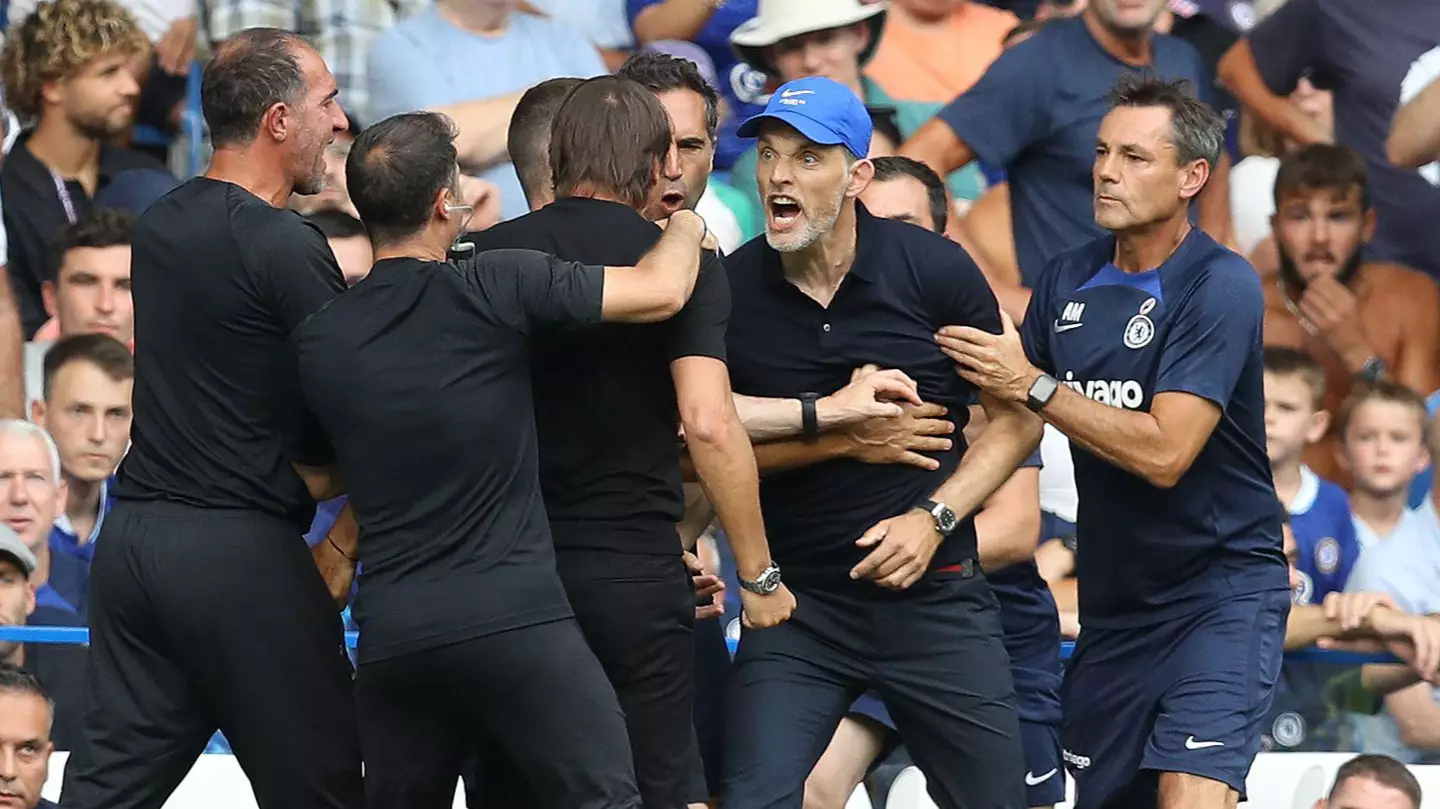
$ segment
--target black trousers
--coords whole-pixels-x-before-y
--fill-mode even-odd
[[[860,694],[872,687],[882,699],[915,763],[925,773],[929,795],[941,809],[1023,809],[1025,768],[1008,659],[1001,636],[999,608],[984,579],[932,572],[906,591],[866,601],[791,584],[799,605],[789,621],[774,628],[743,631],[732,669],[724,753],[723,809],[801,809],[805,780],[831,740],[836,726]]]
[[[694,799],[694,777],[701,766],[694,725],[694,624],[695,598],[692,579],[678,551],[666,556],[629,554],[600,550],[558,549],[557,567],[581,629],[612,684],[624,712],[637,781],[646,809],[681,809]]]
[[[640,809],[622,715],[614,693],[574,621],[567,619],[503,632],[359,666],[356,692],[366,769],[366,805],[372,809],[450,809],[461,771],[479,765],[482,775],[466,789],[480,789],[479,805],[513,804],[517,782],[530,792],[522,805],[539,809]]]
[[[90,599],[91,640],[83,737],[67,762],[61,803],[69,809],[158,809],[187,774],[217,728],[225,733],[262,809],[358,809],[362,804],[361,762],[352,696],[352,671],[344,649],[341,619],[295,526],[259,513],[120,501],[106,518],[92,567]]]

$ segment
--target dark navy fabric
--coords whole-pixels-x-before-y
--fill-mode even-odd
[[[1142,70],[1120,62],[1100,47],[1079,17],[1052,21],[1026,41],[1006,49],[974,86],[941,110],[937,115],[972,149],[979,160],[1006,170],[1010,188],[1014,238],[1024,286],[1033,287],[1046,263],[1056,254],[1089,241],[1101,233],[1093,218],[1092,166],[1099,125],[1109,108],[1106,96],[1122,76]],[[1200,99],[1209,101],[1209,79],[1194,48],[1178,38],[1156,34],[1153,38],[1153,72],[1168,79],[1187,79]]]
[[[1296,567],[1301,575],[1303,600],[1297,603],[1321,604],[1328,593],[1344,591],[1346,582],[1361,550],[1356,534],[1347,494],[1340,486],[1309,473],[1315,484],[1313,492],[1301,490],[1307,502],[1291,504],[1290,523],[1297,545]]]
[[[876,466],[843,458],[763,477],[759,488],[772,554],[791,584],[840,590],[862,597],[879,596],[882,590],[869,580],[852,581],[847,574],[867,554],[854,541],[878,522],[908,512],[929,497],[953,473],[966,444],[958,437],[968,418],[967,403],[975,389],[956,374],[953,362],[940,352],[932,335],[945,324],[967,324],[998,334],[1001,325],[995,297],[972,259],[955,242],[910,224],[874,218],[858,203],[856,259],[827,309],[785,280],[779,254],[759,236],[727,258],[733,305],[727,339],[732,386],[737,393],[754,396],[794,398],[805,392],[832,392],[847,385],[854,370],[868,363],[901,370],[917,381],[923,400],[947,406],[957,429],[953,449],[929,454],[941,463],[937,471],[902,465]],[[973,518],[966,517],[936,552],[931,569],[958,564],[976,556]]]
[[[1066,779],[1063,769],[1063,752],[1060,740],[1060,729],[1058,723],[1044,723],[1021,720],[1020,733],[1024,752],[1026,800],[1024,805],[1028,807],[1050,806],[1065,801]]]
[[[1087,629],[1159,624],[1238,596],[1269,590],[1288,591],[1288,567],[1281,549],[1281,524],[1265,444],[1261,333],[1263,298],[1258,275],[1246,261],[1194,228],[1160,268],[1140,273],[1124,273],[1110,263],[1116,245],[1110,235],[1056,256],[1036,288],[1021,333],[1029,359],[1074,391],[1102,404],[1147,413],[1156,394],[1178,391],[1206,399],[1222,409],[1219,421],[1190,467],[1172,488],[1161,489],[1071,442],[1079,498],[1077,576],[1087,584],[1079,592],[1081,620]]]

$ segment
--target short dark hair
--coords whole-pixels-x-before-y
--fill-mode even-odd
[[[66,227],[56,238],[50,251],[50,281],[58,282],[58,271],[69,251],[78,248],[101,248],[131,245],[134,217],[126,210],[114,208],[101,208],[93,211],[84,218]]]
[[[106,334],[92,333],[68,336],[60,339],[46,352],[43,362],[43,398],[48,401],[50,397],[53,379],[65,367],[76,362],[87,362],[95,366],[113,381],[119,382],[134,379],[134,365],[133,356],[128,348],[118,340]]]
[[[715,89],[706,81],[693,61],[659,52],[640,52],[626,59],[615,75],[634,80],[655,94],[676,90],[689,90],[699,95],[705,103],[707,132],[712,142],[716,138],[719,110],[719,96]]]
[[[875,171],[873,181],[880,182],[907,177],[917,180],[925,187],[936,233],[944,233],[948,219],[948,203],[946,187],[937,173],[927,165],[911,158],[895,155],[876,158],[872,161]]]
[[[1213,168],[1219,160],[1224,146],[1225,124],[1224,119],[1209,106],[1195,97],[1185,80],[1166,80],[1150,74],[1131,74],[1122,76],[1107,97],[1112,109],[1123,107],[1141,108],[1160,107],[1168,109],[1171,114],[1172,139],[1175,150],[1177,164],[1182,165],[1204,159]]]
[[[1306,350],[1280,346],[1268,346],[1263,349],[1263,370],[1267,373],[1285,377],[1294,376],[1299,377],[1310,389],[1312,396],[1312,405],[1317,411],[1322,409],[1326,387],[1325,372],[1318,362]]]
[[[278,103],[293,103],[306,91],[305,78],[299,63],[299,48],[309,46],[295,33],[273,28],[251,28],[236,33],[219,46],[204,70],[201,86],[201,106],[212,144],[217,147],[248,144],[255,138],[266,111]]]
[[[562,77],[547,80],[532,87],[523,94],[511,117],[507,137],[507,150],[527,200],[533,204],[539,196],[538,192],[551,183],[549,152],[551,131],[556,113],[570,92],[584,80],[579,78]]]
[[[601,76],[585,80],[571,92],[557,111],[551,133],[550,160],[556,196],[569,196],[582,189],[603,191],[638,210],[643,206],[670,151],[672,134],[668,114],[653,93],[635,81],[617,76]]]
[[[367,237],[367,232],[362,222],[347,212],[334,208],[323,208],[306,215],[306,220],[315,225],[327,239],[338,239],[358,237]]]
[[[1403,793],[1412,802],[1414,809],[1419,809],[1422,799],[1422,791],[1418,781],[1408,767],[1389,756],[1372,754],[1362,754],[1350,759],[1340,766],[1328,798],[1333,800],[1344,783],[1351,778],[1365,778]]]
[[[53,709],[53,702],[48,691],[39,677],[24,668],[8,663],[0,663],[0,692],[21,693],[32,694],[44,700]]]
[[[1277,209],[1285,194],[1297,191],[1329,190],[1339,195],[1348,195],[1351,190],[1359,189],[1362,211],[1370,208],[1366,165],[1358,152],[1346,146],[1317,143],[1308,145],[1287,154],[1281,158],[1273,189],[1274,199]]]
[[[430,220],[432,203],[441,189],[454,188],[458,185],[457,149],[455,145],[456,127],[446,115],[434,112],[411,112],[392,116],[364,130],[353,145],[346,166],[346,176],[351,198],[372,241],[377,244],[391,243],[415,234]]]
[[[1363,404],[1370,401],[1380,401],[1400,404],[1414,409],[1418,416],[1422,432],[1422,441],[1429,418],[1429,413],[1426,401],[1422,396],[1404,385],[1388,379],[1381,379],[1371,382],[1358,382],[1344,401],[1341,407],[1338,422],[1338,433],[1343,441],[1356,411]]]

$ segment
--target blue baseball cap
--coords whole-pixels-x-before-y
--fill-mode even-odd
[[[844,145],[856,158],[865,158],[868,154],[872,132],[871,117],[863,101],[844,85],[825,77],[807,77],[785,83],[772,94],[764,111],[745,120],[737,129],[737,135],[746,138],[756,137],[764,119],[773,119],[790,125],[811,141],[823,145]]]

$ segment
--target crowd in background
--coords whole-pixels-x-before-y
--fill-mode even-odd
[[[348,146],[367,123],[416,108],[442,111],[454,119],[474,231],[529,211],[507,135],[520,96],[542,81],[610,73],[635,51],[653,50],[692,60],[720,99],[717,121],[686,130],[672,109],[679,173],[662,178],[659,212],[695,208],[727,253],[764,231],[754,148],[734,130],[782,82],[818,74],[846,84],[867,104],[876,130],[870,156],[904,155],[944,177],[943,199],[917,172],[897,177],[938,202],[932,221],[971,252],[1012,318],[1024,319],[1029,287],[1049,257],[1092,232],[1088,157],[1093,149],[1092,112],[1122,59],[1106,50],[1100,28],[1133,24],[1131,5],[1109,0],[705,0],[203,0],[12,0],[5,9],[1,257],[11,283],[0,295],[0,350],[11,332],[24,340],[23,353],[0,359],[0,476],[0,518],[34,556],[33,570],[0,553],[0,625],[84,626],[88,564],[110,503],[110,480],[129,442],[133,333],[129,238],[132,219],[189,173],[185,122],[193,110],[193,72],[214,44],[249,26],[282,27],[309,37],[333,70],[351,127],[327,152],[327,188],[292,204],[327,236],[350,285],[370,271],[370,246],[345,187]],[[1331,592],[1376,591],[1406,613],[1440,613],[1440,526],[1429,491],[1440,435],[1432,417],[1440,398],[1440,4],[1426,0],[1172,0],[1145,22],[1157,32],[1146,58],[1196,77],[1194,90],[1229,119],[1227,153],[1198,212],[1200,226],[1249,258],[1266,283],[1266,425],[1276,490],[1290,515],[1296,603],[1321,604]],[[1382,752],[1406,763],[1440,763],[1440,691],[1424,682],[1372,701],[1340,667],[1291,662],[1266,734],[1266,749]],[[1081,518],[1064,438],[1051,429],[1044,442],[1037,563],[1056,597],[1066,635],[1077,634],[1074,523]],[[0,643],[0,661],[23,665],[44,679],[58,703],[54,739],[63,748],[76,734],[85,649]],[[723,530],[713,530],[700,546],[709,567],[727,575]],[[321,503],[311,541],[319,541],[341,506]]]

